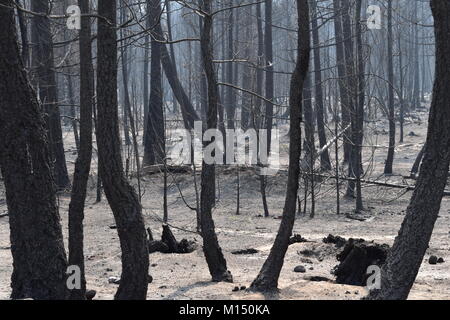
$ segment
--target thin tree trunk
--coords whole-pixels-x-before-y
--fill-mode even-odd
[[[85,300],[86,285],[84,265],[83,232],[84,209],[92,155],[92,117],[94,90],[94,72],[92,62],[91,31],[90,17],[82,17],[81,24],[79,45],[80,55],[80,147],[75,166],[71,199],[69,206],[69,265],[75,265],[79,267],[81,272],[81,286],[80,290],[75,289],[71,291],[71,298]],[[82,14],[89,14],[90,10],[89,5],[89,0],[79,0],[78,4],[80,7]]]
[[[325,127],[324,122],[324,100],[322,84],[321,59],[320,56],[320,45],[319,36],[317,7],[316,0],[311,0],[311,6],[313,17],[311,22],[312,26],[312,30],[314,59],[314,80],[316,113],[317,121],[317,126],[320,146],[321,148],[327,144],[326,137]],[[331,163],[329,155],[328,150],[327,150],[321,154],[321,169],[325,171],[331,170]]]
[[[395,143],[396,145],[395,136],[396,131],[395,124],[395,118],[394,95],[394,81],[393,58],[393,42],[392,19],[392,0],[388,0],[388,50],[387,54],[388,58],[388,97],[389,119],[389,145],[387,159],[385,164],[384,173],[389,175],[393,173],[393,165],[395,149]]]
[[[299,163],[301,154],[301,126],[302,104],[302,92],[305,78],[308,72],[310,49],[310,44],[309,11],[308,0],[297,0],[298,22],[298,54],[296,67],[292,76],[290,90],[290,136],[289,159],[288,182],[285,203],[282,220],[276,238],[269,255],[257,277],[253,282],[250,289],[257,291],[272,291],[277,289],[279,276],[284,262],[284,258],[289,245],[289,240],[294,225],[300,169]]]
[[[207,164],[204,160],[202,166],[201,195],[201,226],[203,241],[203,249],[210,273],[213,281],[218,282],[225,281],[232,282],[232,275],[227,269],[227,265],[221,249],[219,245],[212,216],[212,211],[215,195],[215,164]],[[201,36],[201,47],[203,62],[208,84],[208,99],[207,122],[207,129],[217,129],[218,90],[217,80],[213,63],[213,55],[211,38],[213,19],[211,13],[211,0],[202,0],[202,9],[205,14],[203,18],[203,26]]]
[[[148,285],[148,269],[149,265],[148,252],[144,222],[137,194],[127,181],[124,174],[120,148],[120,139],[118,121],[117,88],[117,69],[116,65],[117,57],[116,12],[116,0],[98,0],[98,14],[106,19],[98,19],[97,45],[98,49],[97,58],[98,63],[97,70],[97,103],[98,107],[97,122],[97,140],[102,179],[106,196],[113,212],[116,223],[122,250],[122,272],[120,284],[115,299],[145,299]]]

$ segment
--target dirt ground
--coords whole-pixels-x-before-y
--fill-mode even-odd
[[[279,282],[280,295],[267,297],[242,291],[232,292],[235,286],[248,286],[257,274],[267,256],[276,234],[280,220],[276,219],[282,212],[286,182],[286,173],[282,170],[277,176],[269,177],[268,198],[271,218],[259,217],[263,213],[257,177],[250,171],[240,172],[241,192],[240,215],[236,215],[236,173],[231,169],[219,174],[218,201],[213,214],[219,241],[234,279],[234,284],[210,282],[209,272],[200,246],[194,253],[182,255],[154,253],[149,256],[151,266],[150,273],[154,279],[148,290],[148,299],[359,299],[366,294],[365,288],[341,285],[330,282],[312,282],[305,279],[310,276],[322,276],[333,280],[330,270],[337,264],[336,256],[337,250],[331,245],[323,244],[321,239],[331,234],[347,237],[362,238],[382,243],[392,244],[401,224],[411,193],[400,189],[390,189],[364,185],[363,191],[366,221],[350,220],[344,215],[336,215],[336,194],[332,180],[324,180],[317,189],[316,217],[298,216],[293,233],[300,234],[310,242],[293,245],[289,247]],[[110,228],[115,223],[105,197],[101,203],[95,203],[95,187],[96,165],[94,160],[92,178],[86,206],[85,236],[86,275],[88,288],[97,290],[96,299],[112,299],[118,285],[108,283],[108,278],[114,276],[120,277],[120,250],[117,230]],[[426,137],[426,112],[421,112],[414,118],[410,118],[405,129],[405,142],[396,146],[395,175],[391,177],[382,176],[387,144],[387,126],[385,122],[368,123],[364,152],[366,179],[402,184],[414,183],[401,177],[408,175],[413,162]],[[440,216],[437,222],[429,248],[415,284],[411,292],[410,299],[450,299],[450,203],[448,198],[444,198]],[[177,239],[196,239],[201,245],[201,239],[195,232],[195,212],[186,207],[181,195],[190,206],[195,206],[195,196],[192,174],[178,174],[169,178],[169,222]],[[161,232],[163,177],[157,175],[143,177],[143,203],[146,225],[152,229],[154,237],[159,239]],[[10,280],[12,269],[12,260],[10,251],[8,218],[3,216],[0,220],[0,299],[8,299],[10,292]],[[70,197],[66,194],[59,196],[61,221],[67,238],[67,214]],[[67,134],[66,141],[67,157],[72,171],[75,157],[72,136]],[[342,213],[349,213],[354,207],[354,201],[341,198]],[[431,254],[443,257],[446,263],[431,266],[426,260]],[[248,255],[233,255],[232,250],[255,248],[259,253]],[[4,187],[0,182],[0,213],[6,211]],[[283,137],[281,149],[285,166],[287,138]],[[307,249],[313,250],[318,254],[308,258],[299,252]],[[293,268],[299,265],[305,265],[306,273],[294,273]],[[345,194],[345,182],[341,189],[341,194]],[[286,128],[282,128],[282,133],[286,135]]]

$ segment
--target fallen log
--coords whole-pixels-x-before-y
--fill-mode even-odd
[[[160,241],[156,240],[153,240],[153,236],[149,232],[148,248],[149,254],[156,252],[167,253],[183,254],[190,253],[196,250],[197,246],[196,242],[185,239],[183,239],[178,243],[169,226],[170,225],[163,224],[163,230],[162,237]]]
[[[366,184],[380,186],[390,188],[402,189],[406,191],[414,191],[416,186],[412,185],[401,185],[384,182],[372,181],[363,179],[359,179],[362,184]],[[314,173],[314,176],[317,177],[329,179],[336,179],[336,176],[319,174]],[[355,182],[358,180],[356,178],[340,177],[339,177],[340,180]],[[449,190],[445,190],[443,194],[445,196],[450,196],[450,192]]]
[[[168,173],[175,174],[187,173],[191,172],[191,167],[189,166],[180,166],[170,165],[158,164],[156,165],[152,165],[144,166],[142,169],[141,176],[146,175],[152,175],[160,173],[163,173],[166,169]]]

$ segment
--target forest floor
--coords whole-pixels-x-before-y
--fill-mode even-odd
[[[271,216],[264,219],[259,188],[259,181],[251,170],[240,171],[240,215],[236,215],[236,170],[224,169],[219,171],[218,202],[213,215],[220,244],[234,278],[234,283],[212,283],[201,247],[201,238],[194,233],[196,221],[195,212],[187,208],[180,194],[190,206],[195,206],[195,196],[192,174],[179,174],[169,177],[170,186],[168,190],[169,222],[178,241],[184,238],[197,241],[200,247],[190,255],[153,253],[149,256],[153,281],[148,288],[148,299],[359,299],[366,294],[365,288],[337,284],[333,282],[312,282],[307,279],[311,276],[320,276],[335,280],[330,271],[337,263],[336,256],[338,249],[321,241],[329,234],[337,235],[347,238],[361,238],[391,245],[401,225],[411,194],[403,190],[364,185],[363,191],[364,203],[367,210],[362,215],[368,220],[360,221],[349,219],[344,214],[336,215],[336,195],[333,179],[323,181],[316,191],[316,215],[314,219],[309,219],[309,208],[306,216],[298,216],[293,232],[306,238],[310,242],[291,245],[287,253],[279,284],[280,292],[277,296],[265,296],[244,291],[232,292],[235,286],[248,286],[256,276],[267,256],[275,237],[280,222],[278,218],[282,213],[287,175],[282,169],[278,175],[268,178],[268,200]],[[93,171],[85,212],[85,240],[86,274],[88,288],[97,290],[96,299],[112,299],[118,285],[108,283],[108,278],[113,276],[120,277],[121,266],[119,241],[112,214],[105,198],[99,203],[95,203],[95,188],[96,164]],[[382,175],[388,137],[386,122],[368,123],[364,152],[366,179],[401,184],[414,183],[405,179],[426,137],[427,113],[423,111],[410,118],[405,127],[405,141],[396,147],[395,175],[387,178]],[[415,284],[411,292],[410,299],[450,299],[450,203],[449,198],[444,198],[440,215],[435,228],[431,242]],[[161,174],[143,177],[143,203],[146,225],[152,229],[155,240],[160,238],[161,230],[163,182]],[[12,259],[10,251],[8,218],[3,216],[0,220],[0,299],[8,299],[10,292],[10,280],[12,269]],[[67,238],[67,215],[70,194],[60,194],[60,212],[65,238]],[[71,171],[75,157],[73,140],[67,132],[66,147]],[[341,197],[341,213],[351,213],[355,202]],[[0,214],[6,211],[4,187],[0,182]],[[429,265],[428,258],[431,254],[444,258],[445,264]],[[257,254],[235,255],[232,251],[251,248],[258,249]],[[287,140],[284,136],[281,145],[281,151],[286,158]],[[302,264],[306,269],[306,273],[295,273],[293,268]],[[313,256],[301,254],[307,249],[314,252]],[[345,193],[346,184],[342,183],[341,194]]]

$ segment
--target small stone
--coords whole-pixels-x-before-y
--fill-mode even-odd
[[[153,277],[150,275],[148,275],[147,280],[148,278],[148,282],[149,284],[153,282]]]
[[[437,264],[438,262],[440,264],[445,262],[445,260],[441,257],[437,260]]]
[[[109,277],[108,279],[108,283],[116,284],[120,284],[120,279],[121,278],[117,277],[112,276],[114,277]]]
[[[299,273],[305,273],[306,271],[305,267],[303,266],[297,266],[294,268],[294,272]]]
[[[232,290],[232,292],[236,292],[240,290],[241,289],[237,286],[235,286]]]
[[[348,295],[352,293],[350,291],[346,291],[345,294]]]
[[[438,263],[438,259],[437,257],[433,255],[432,257],[431,255],[428,261],[430,265],[436,265]]]
[[[246,290],[246,286],[242,286],[241,285],[240,290]]]
[[[157,265],[158,264],[155,263],[151,264],[151,267],[156,267]]]
[[[96,293],[96,291],[94,290],[87,290],[85,294],[87,300],[91,300],[95,297]]]
[[[107,268],[106,270],[107,272],[111,272],[114,270],[111,268]]]

